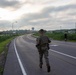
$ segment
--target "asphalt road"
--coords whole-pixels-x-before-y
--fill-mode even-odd
[[[35,46],[35,40],[37,40],[29,35],[22,35],[24,36],[20,36],[16,38],[16,39],[12,41],[9,47],[7,58],[5,66],[4,73],[3,75],[76,75],[76,43],[67,42],[61,41],[56,41],[52,40],[52,43],[50,45],[49,55],[49,59],[51,67],[51,69],[52,69],[50,73],[47,73],[46,64],[45,65],[45,61],[44,59],[44,64],[42,69],[39,68],[39,57],[38,52]]]

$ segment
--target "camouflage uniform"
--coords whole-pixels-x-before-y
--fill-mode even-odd
[[[49,38],[48,37],[44,35],[45,36],[41,36],[38,38],[37,38],[36,42],[37,40],[38,49],[39,53],[39,57],[40,65],[44,64],[43,63],[43,59],[42,61],[43,58],[43,54],[46,62],[46,65],[47,67],[50,66],[49,63],[48,54],[49,46],[48,46],[50,42]]]

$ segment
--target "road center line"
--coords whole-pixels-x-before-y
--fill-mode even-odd
[[[23,75],[27,75],[22,63],[20,58],[16,47],[15,40],[14,41],[14,47],[17,58],[21,69]]]
[[[65,54],[61,52],[60,52],[50,49],[51,51],[62,55],[75,59],[76,59],[76,57],[66,54]]]

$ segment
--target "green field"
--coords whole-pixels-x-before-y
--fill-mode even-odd
[[[64,33],[60,32],[56,32],[50,33],[52,32],[47,32],[46,35],[50,38],[56,40],[64,40],[65,38],[64,37]],[[71,33],[73,34],[69,33],[67,35],[67,39],[68,41],[72,41],[76,42],[76,33]],[[39,33],[37,32],[32,35],[36,36],[39,36]]]
[[[15,38],[17,35],[2,35],[0,36],[0,55],[3,60],[0,60],[0,62],[4,61],[4,63],[3,64],[0,64],[0,75],[2,75],[3,74],[3,70],[4,70],[4,64],[6,59],[6,55],[7,55],[8,47],[7,47],[11,40],[13,40],[13,38]],[[2,55],[2,51],[4,54]],[[3,57],[2,56],[3,56]]]
[[[16,35],[11,35],[13,36],[7,35],[3,35],[1,36],[0,37],[0,55],[2,53],[5,47]]]
[[[4,51],[4,47],[13,39],[11,38],[8,39],[0,43],[0,54]]]
[[[4,56],[6,56],[7,52],[7,48],[6,45],[13,39],[11,38],[9,39],[8,39],[0,43],[0,55],[3,51],[4,52]],[[1,64],[0,65],[0,75],[3,73],[4,67],[3,69],[4,65],[3,64],[5,63]],[[6,60],[3,58],[2,58],[2,59]],[[3,60],[0,61],[1,63],[2,61]],[[1,57],[2,57],[2,56],[1,55]]]

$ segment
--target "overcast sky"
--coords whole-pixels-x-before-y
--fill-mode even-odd
[[[64,29],[68,29],[75,28],[76,16],[76,0],[0,0],[0,30],[8,30],[12,29],[12,25],[13,25],[13,29],[32,29],[30,28],[35,27],[35,30],[38,30],[43,28],[44,29],[49,30]]]

